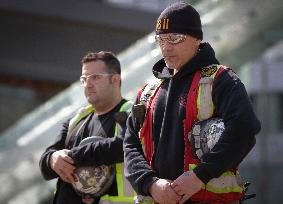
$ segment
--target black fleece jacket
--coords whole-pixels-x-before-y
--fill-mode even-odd
[[[125,173],[127,178],[138,193],[144,195],[149,195],[149,187],[156,179],[160,178],[174,180],[183,173],[184,159],[184,132],[183,121],[185,114],[186,98],[194,75],[197,70],[212,64],[219,64],[212,48],[208,43],[202,43],[199,51],[197,55],[187,63],[183,67],[177,74],[173,75],[171,71],[167,68],[163,59],[157,62],[153,68],[153,72],[156,78],[165,79],[158,96],[153,114],[153,131],[152,135],[155,146],[155,150],[153,158],[153,169],[148,165],[145,159],[140,141],[138,136],[139,126],[136,118],[132,115],[129,116],[127,123],[127,129],[124,142],[124,163],[126,168]],[[223,118],[226,128],[221,138],[211,151],[203,156],[201,162],[194,170],[197,177],[206,183],[213,178],[218,177],[227,170],[238,165],[253,147],[255,143],[255,135],[260,131],[260,123],[254,113],[248,96],[244,86],[238,77],[231,71],[223,71],[214,82],[214,87],[212,93],[213,101],[219,116]]]

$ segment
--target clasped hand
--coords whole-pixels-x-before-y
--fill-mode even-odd
[[[50,164],[51,168],[55,171],[62,180],[69,183],[72,183],[76,181],[76,176],[75,178],[74,172],[75,168],[73,159],[67,155],[70,150],[64,149],[61,150],[57,151],[52,154],[50,160]]]
[[[173,189],[171,186],[171,180],[161,179],[159,179],[153,183],[150,187],[149,191],[154,201],[160,204],[175,204],[179,202],[182,196],[178,195]]]
[[[179,176],[176,180],[172,182],[172,181],[164,179],[160,179],[153,183],[150,188],[150,192],[155,202],[159,203],[160,204],[174,204],[178,203],[182,204],[186,201],[193,195],[199,191],[200,191],[204,183],[197,177],[193,171],[188,171]]]

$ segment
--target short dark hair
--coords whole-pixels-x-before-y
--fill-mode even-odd
[[[108,69],[109,73],[114,74],[121,74],[121,68],[120,63],[118,59],[115,55],[115,54],[109,51],[101,51],[96,53],[94,52],[89,52],[82,58],[81,62],[82,64],[99,60],[103,61],[106,65],[107,69]]]

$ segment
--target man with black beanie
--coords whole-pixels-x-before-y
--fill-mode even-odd
[[[163,58],[153,66],[153,71],[156,81],[146,85],[139,91],[135,104],[127,122],[127,129],[124,142],[124,153],[125,175],[138,194],[136,199],[137,203],[148,202],[175,204],[176,203],[237,204],[244,197],[245,189],[239,175],[238,166],[255,144],[255,136],[260,130],[260,124],[253,110],[244,85],[231,69],[219,63],[210,44],[202,41],[203,35],[199,13],[189,4],[182,2],[178,2],[167,7],[158,18],[156,24],[156,34],[155,38],[160,47]],[[204,131],[208,126],[210,131]]]

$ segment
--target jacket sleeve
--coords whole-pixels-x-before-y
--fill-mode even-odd
[[[124,135],[120,135],[114,137],[99,141],[90,143],[86,145],[81,146],[73,147],[69,153],[69,156],[72,157],[77,167],[82,166],[86,166],[93,165],[91,166],[109,165],[117,163],[123,162],[123,143]]]
[[[120,124],[119,127],[120,128],[119,135],[117,135],[111,138],[107,138],[104,140],[99,141],[90,143],[86,145],[81,146],[73,147],[69,153],[69,156],[72,157],[77,167],[82,166],[87,166],[91,165],[95,166],[106,165],[110,165],[123,162],[124,161],[123,148],[123,142],[125,134],[126,125],[126,121],[124,124]]]
[[[125,136],[124,144],[123,148],[124,150],[124,154],[125,176],[129,181],[137,193],[143,195],[149,195],[148,191],[149,187],[154,181],[158,179],[156,174],[151,168],[148,164],[145,158],[140,140],[138,134],[139,129],[139,125],[135,117],[131,113],[127,121],[127,128]]]
[[[39,163],[39,166],[44,179],[49,180],[53,179],[58,177],[58,176],[54,170],[50,167],[49,162],[51,155],[56,151],[63,149],[65,149],[65,141],[68,129],[69,120],[63,124],[60,134],[57,137],[54,143],[48,147],[47,148],[41,156]]]
[[[260,123],[255,114],[243,83],[240,80],[231,70],[224,70],[215,81],[212,95],[217,114],[224,120],[225,130],[217,143],[208,154],[203,155],[201,163],[193,170],[199,178],[205,183],[214,178],[218,177],[227,170],[237,167],[240,163],[251,150],[255,144],[255,136],[260,130]]]

